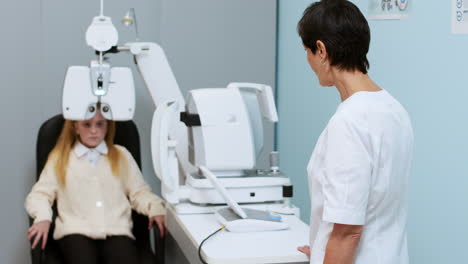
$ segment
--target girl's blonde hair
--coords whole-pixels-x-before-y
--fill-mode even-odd
[[[49,155],[48,162],[55,160],[55,173],[60,186],[63,187],[66,185],[66,173],[70,155],[70,153],[75,144],[78,139],[75,129],[75,123],[78,121],[65,120],[61,133],[55,146]],[[110,163],[112,172],[115,176],[120,178],[123,171],[122,164],[122,154],[114,144],[115,130],[115,121],[107,120],[107,132],[104,140],[107,144],[108,150],[107,156]]]

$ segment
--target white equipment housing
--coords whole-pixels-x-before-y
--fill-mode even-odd
[[[188,131],[186,126],[180,121],[180,114],[186,105],[162,48],[154,43],[129,43],[125,45],[134,53],[138,68],[156,105],[152,127],[152,154],[154,170],[162,183],[162,196],[170,203],[175,205],[186,202],[197,204],[226,204],[225,200],[214,187],[212,183],[199,173],[195,167],[204,166],[213,172],[237,203],[253,203],[282,200],[282,185],[290,183],[289,178],[278,175],[256,175],[251,171],[256,164],[256,145],[262,147],[262,143],[255,142],[248,109],[240,91],[254,92],[257,96],[262,115],[274,123],[278,120],[271,87],[266,85],[245,83],[232,83],[226,88],[208,88],[191,90],[188,95],[187,114],[199,116],[201,126],[194,126]],[[183,206],[174,206],[179,213],[195,213],[206,209]],[[183,173],[179,173],[178,163]]]
[[[62,103],[62,111],[65,119],[76,120],[86,120],[92,118],[96,113],[98,101],[100,104],[100,110],[105,119],[120,121],[130,120],[134,117],[135,103],[135,93],[133,77],[130,68],[120,67],[112,67],[107,63],[103,62],[103,53],[118,44],[118,32],[112,23],[111,18],[103,15],[102,12],[103,7],[101,1],[101,15],[94,17],[92,22],[86,32],[86,43],[100,54],[99,61],[91,61],[90,67],[82,66],[70,66],[67,71],[64,84]]]
[[[189,114],[198,115],[202,126],[193,126],[189,144],[189,151],[191,163],[201,166],[205,166],[219,177],[228,176],[240,176],[244,174],[244,170],[249,170],[254,168],[255,164],[255,155],[253,138],[251,129],[249,125],[249,116],[241,95],[239,89],[229,89],[216,88],[212,89],[198,89],[190,91],[187,108]]]
[[[62,106],[64,118],[74,120],[84,120],[92,118],[96,114],[98,104],[105,119],[122,121],[133,119],[135,104],[135,94],[132,74],[130,68],[112,67],[103,58],[106,52],[130,51],[134,56],[139,70],[156,106],[152,126],[151,147],[154,169],[162,184],[162,196],[180,213],[197,213],[206,212],[204,207],[192,207],[184,205],[228,204],[231,208],[217,211],[217,215],[230,231],[257,231],[286,229],[288,225],[268,212],[250,209],[246,211],[237,203],[256,203],[282,200],[282,186],[290,183],[289,179],[280,175],[275,168],[271,173],[258,175],[252,172],[256,164],[256,157],[263,145],[263,127],[259,125],[262,121],[241,94],[242,90],[252,91],[256,94],[255,109],[260,109],[262,116],[272,122],[278,122],[275,104],[271,87],[266,85],[247,83],[231,83],[225,88],[211,88],[191,90],[186,104],[163,50],[160,46],[154,43],[129,43],[122,47],[117,47],[118,33],[110,18],[103,15],[103,0],[101,0],[101,14],[94,18],[86,33],[86,43],[99,53],[99,61],[92,61],[90,67],[82,66],[72,66],[68,68],[64,85]]]
[[[62,111],[65,119],[76,120],[86,120],[91,118],[95,115],[98,101],[101,101],[101,112],[106,119],[120,121],[129,120],[133,119],[135,107],[135,92],[132,72],[130,68],[122,67],[114,67],[110,68],[108,85],[105,90],[100,90],[96,89],[93,81],[92,72],[88,66],[70,66],[67,71],[64,84],[62,103]]]
[[[118,33],[116,29],[112,23],[111,18],[101,15],[93,18],[92,24],[88,28],[86,32],[86,41],[89,46],[98,51],[107,51],[113,46],[117,45],[118,39]]]
[[[229,206],[225,208],[220,209],[215,212],[215,215],[219,222],[225,226],[228,231],[235,232],[253,232],[268,231],[281,230],[289,228],[289,225],[283,221],[282,217],[276,214],[266,211],[254,209],[242,208],[237,203],[220,183],[215,175],[210,170],[203,166],[200,166],[200,170],[205,177],[209,179],[223,197]]]
[[[255,174],[256,156],[262,147],[264,137],[258,137],[261,118],[254,116],[259,110],[264,117],[273,122],[278,121],[271,86],[247,83],[231,83],[225,88],[208,88],[191,90],[188,96],[187,113],[198,116],[201,124],[187,129],[186,125],[180,121],[180,114],[185,108],[185,102],[162,48],[154,43],[129,43],[124,46],[134,54],[141,75],[157,107],[153,117],[151,138],[153,166],[162,183],[162,195],[170,204],[189,202],[196,205],[217,204],[226,204],[225,200],[206,177],[200,174],[197,167],[203,166],[212,171],[237,203],[252,203],[282,201],[282,186],[290,183],[289,178],[279,175]],[[92,118],[96,112],[89,111],[100,101],[102,114],[108,119],[117,120],[129,120],[133,118],[135,106],[135,98],[132,74],[130,68],[110,67],[92,62],[91,67],[81,66],[69,66],[65,80],[63,99],[63,111],[65,119],[80,120]],[[253,94],[257,96],[253,109],[249,109],[242,93]],[[195,207],[177,206],[182,214],[206,210]],[[96,87],[98,72],[108,87]],[[102,108],[107,107],[107,112]]]

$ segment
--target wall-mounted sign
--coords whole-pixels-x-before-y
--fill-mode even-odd
[[[409,11],[411,3],[407,3],[413,0],[369,0],[368,19],[400,19],[405,18],[409,16]]]
[[[452,33],[455,34],[468,34],[468,0],[452,0],[452,14],[451,18],[452,22]]]

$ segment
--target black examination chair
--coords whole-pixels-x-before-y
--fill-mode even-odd
[[[133,211],[132,213],[133,225],[133,233],[135,237],[140,256],[141,264],[164,264],[164,240],[159,237],[160,232],[156,224],[153,228],[155,244],[154,255],[150,241],[150,233],[148,229],[148,218]],[[57,115],[44,122],[40,128],[38,135],[36,153],[36,179],[37,181],[47,160],[49,154],[55,145],[61,131],[64,122],[63,115]],[[116,122],[116,133],[114,142],[127,148],[134,158],[141,170],[140,143],[137,128],[133,121],[128,121],[124,122]],[[63,264],[63,260],[57,243],[52,237],[55,225],[54,223],[57,213],[56,205],[54,203],[53,210],[54,214],[52,223],[49,232],[48,240],[45,250],[41,250],[40,243],[31,252],[32,264]],[[32,218],[29,222],[32,223]]]

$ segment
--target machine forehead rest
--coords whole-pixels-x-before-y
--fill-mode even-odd
[[[134,117],[135,103],[135,94],[133,76],[130,68],[122,67],[112,67],[110,70],[107,92],[102,95],[96,95],[93,83],[99,80],[93,77],[89,66],[70,66],[67,71],[64,84],[62,103],[62,110],[65,119],[74,120],[86,120],[91,118],[95,115],[97,108],[97,103],[101,102],[101,112],[106,119],[120,121],[130,120]]]

